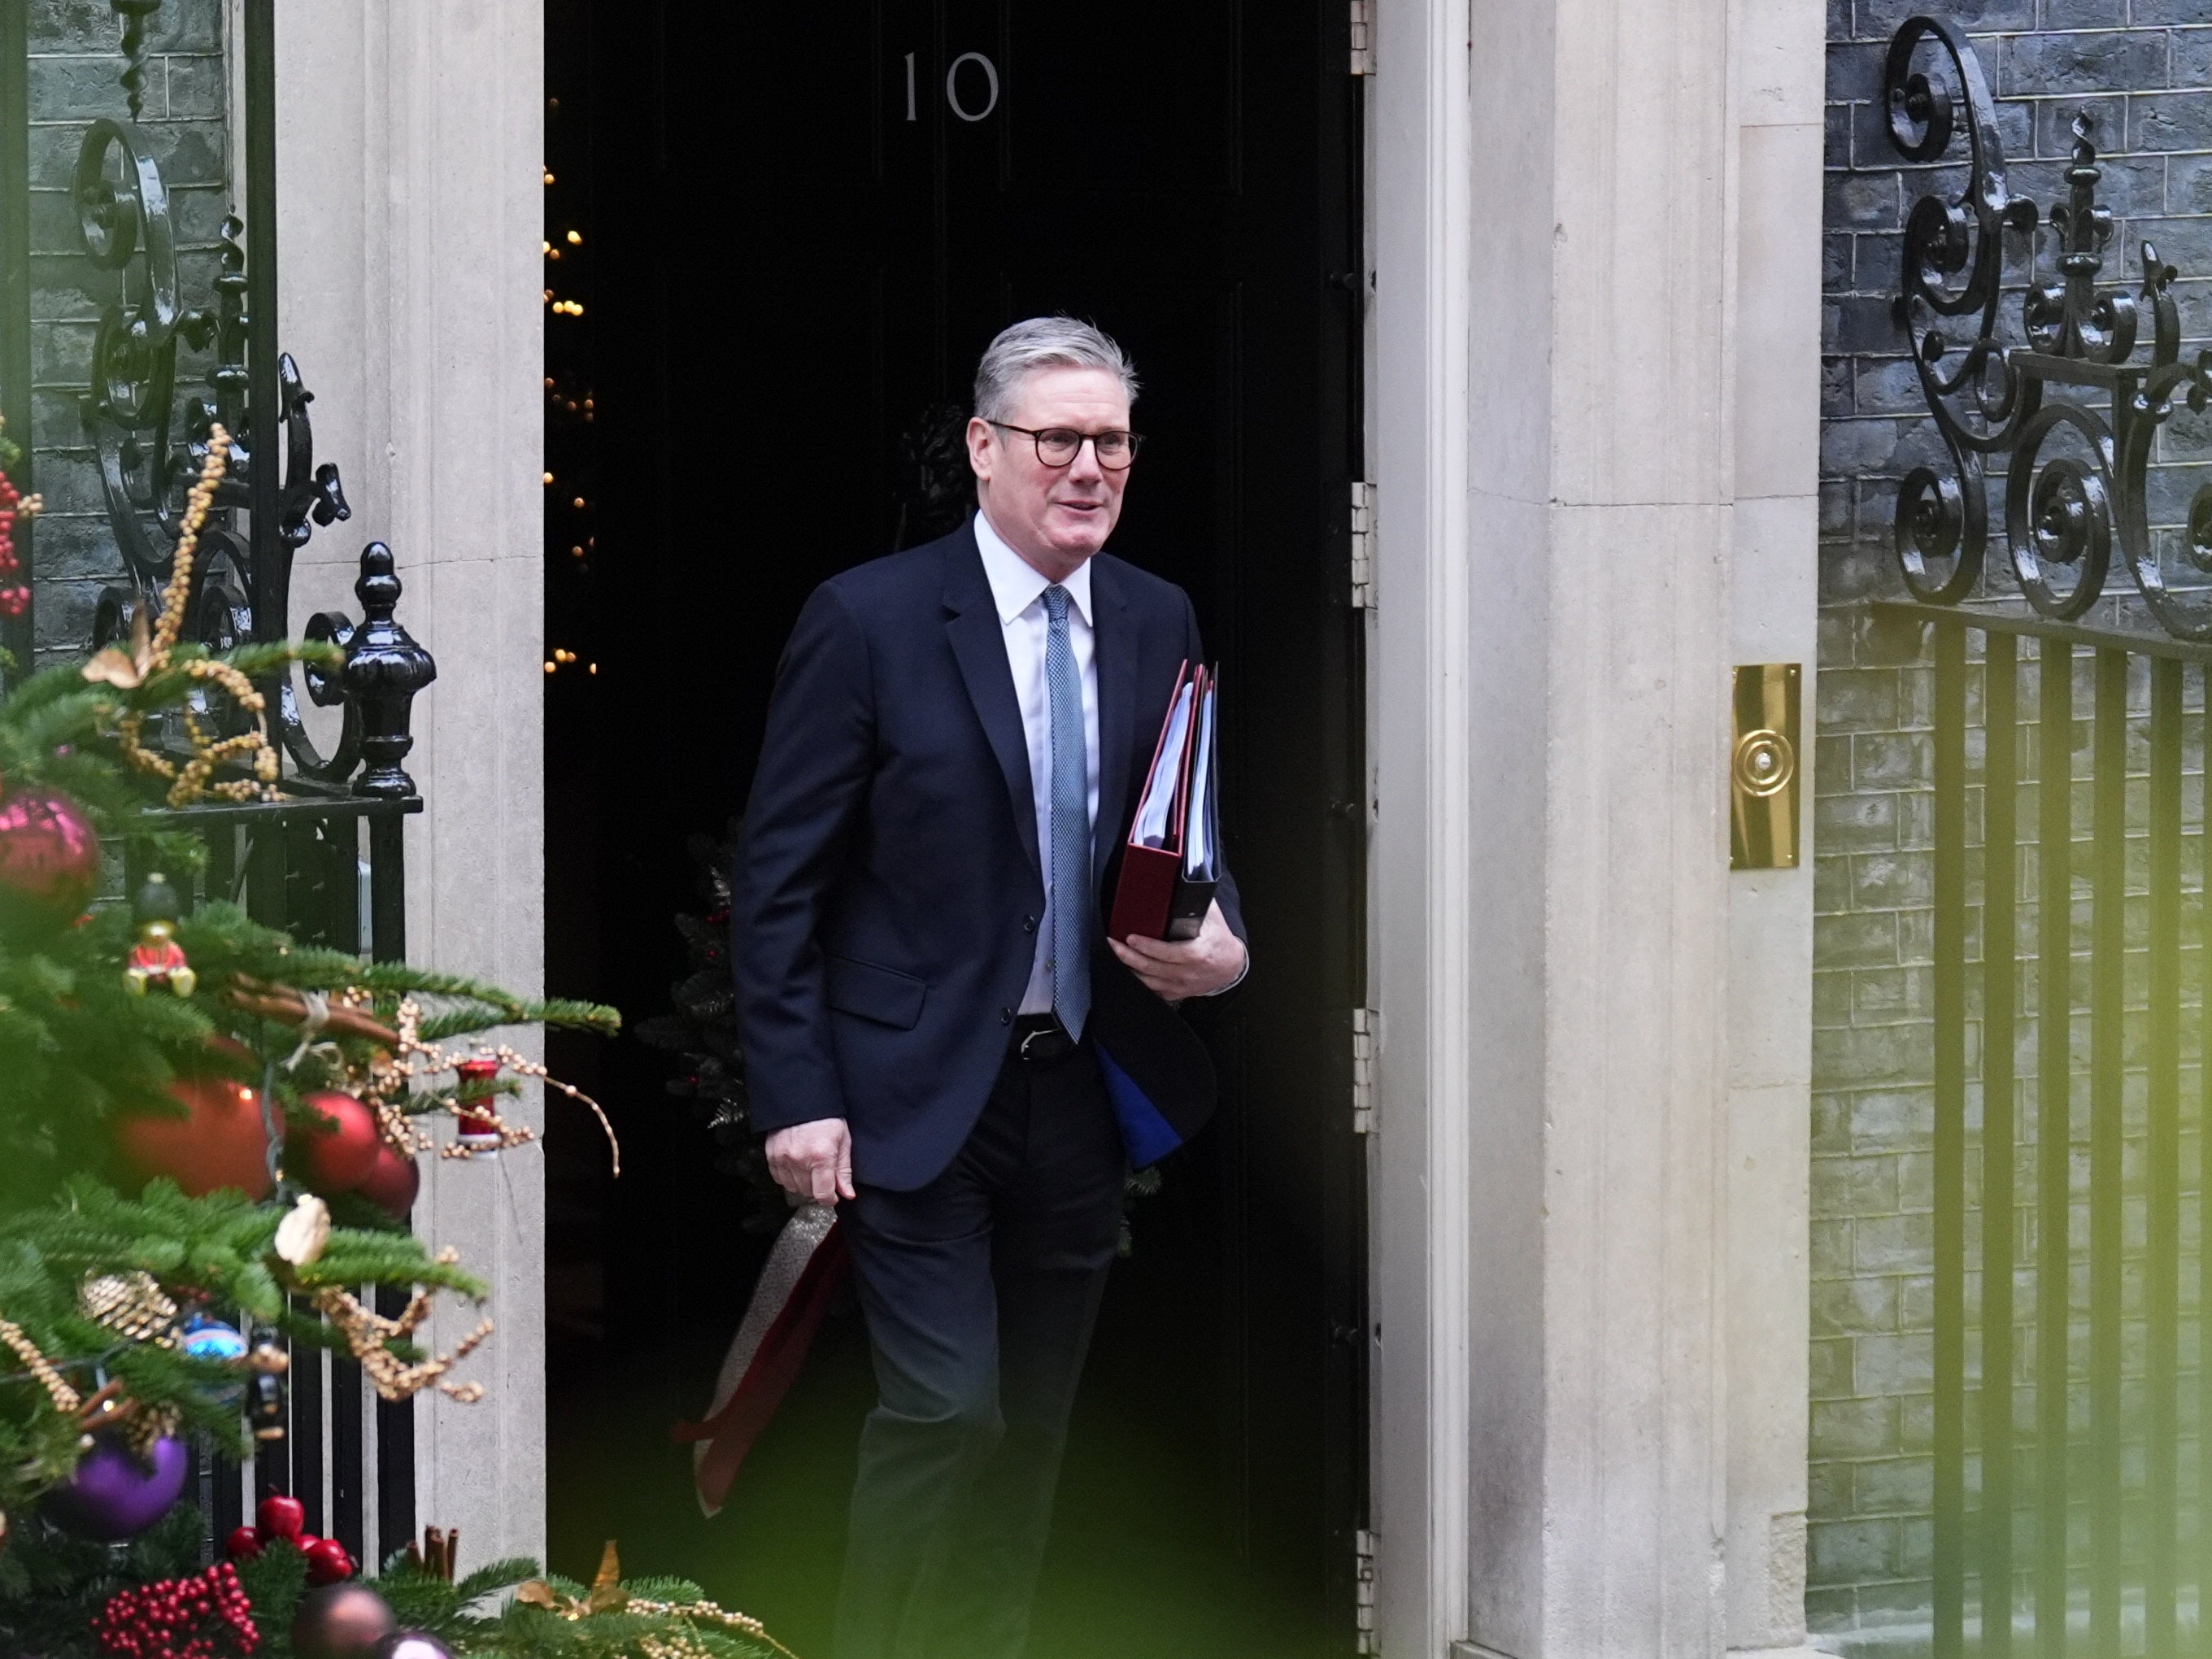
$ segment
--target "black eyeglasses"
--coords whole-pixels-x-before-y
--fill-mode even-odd
[[[1086,434],[1066,428],[1039,429],[1026,428],[986,418],[986,423],[1009,432],[1021,433],[1032,438],[1040,464],[1056,469],[1072,465],[1085,441],[1091,441],[1099,465],[1108,470],[1125,470],[1133,462],[1142,441],[1142,435],[1123,429]]]

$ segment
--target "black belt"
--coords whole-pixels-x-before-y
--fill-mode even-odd
[[[1051,1063],[1066,1059],[1074,1053],[1077,1043],[1060,1024],[1054,1014],[1049,1012],[1019,1016],[1014,1022],[1010,1057],[1030,1063]]]

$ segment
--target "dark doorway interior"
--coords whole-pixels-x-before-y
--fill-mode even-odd
[[[586,312],[549,313],[549,509],[559,546],[548,576],[549,679],[549,986],[617,1003],[633,1019],[662,1011],[685,960],[672,918],[699,906],[684,842],[740,807],[777,653],[801,599],[823,576],[914,538],[902,437],[933,403],[961,402],[979,349],[1008,319],[1059,309],[1093,318],[1129,348],[1147,385],[1136,416],[1149,441],[1114,550],[1185,586],[1224,672],[1227,830],[1253,933],[1255,972],[1212,1024],[1226,1095],[1220,1121],[1133,1212],[1134,1253],[1115,1274],[1073,1437],[1037,1644],[1053,1656],[1350,1652],[1356,1528],[1364,1523],[1363,1159],[1350,1125],[1350,1010],[1360,1002],[1358,626],[1348,605],[1348,484],[1358,474],[1358,107],[1343,0],[1127,0],[1104,11],[997,0],[830,0],[781,9],[550,0],[549,289]],[[556,1568],[582,1573],[612,1535],[634,1570],[687,1572],[810,1654],[824,1653],[854,1438],[870,1389],[858,1317],[835,1320],[720,1519],[700,1519],[668,1424],[699,1410],[763,1249],[696,1121],[663,1093],[666,1059],[629,1039],[556,1056],[615,1116],[626,1168],[611,1183],[588,1121],[556,1106],[549,1155],[552,1551]]]

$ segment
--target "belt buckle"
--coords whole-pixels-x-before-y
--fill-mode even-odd
[[[1041,1057],[1032,1053],[1032,1046],[1042,1040],[1048,1040],[1060,1035],[1058,1028],[1047,1024],[1023,1034],[1017,1049],[1018,1056],[1025,1061]]]

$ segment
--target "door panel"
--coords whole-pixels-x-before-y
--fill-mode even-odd
[[[549,597],[550,637],[602,665],[587,693],[558,682],[550,708],[552,985],[651,1014],[684,966],[668,918],[691,897],[681,843],[741,804],[777,653],[805,593],[833,571],[890,550],[899,529],[902,436],[932,404],[964,402],[978,352],[1012,319],[1057,310],[1095,319],[1129,349],[1145,384],[1135,421],[1148,440],[1112,550],[1186,587],[1224,673],[1225,825],[1254,938],[1254,973],[1236,995],[1200,1012],[1224,1082],[1218,1125],[1164,1169],[1164,1191],[1133,1210],[1133,1255],[1116,1272],[1077,1422],[1039,1638],[1052,1653],[1343,1653],[1351,1646],[1352,1531],[1364,1522],[1363,1156],[1349,1126],[1349,1012],[1359,1000],[1358,622],[1345,604],[1355,430],[1356,109],[1340,0],[1250,8],[1232,0],[1129,0],[1109,13],[992,0],[856,0],[768,10],[553,0],[586,35],[569,61],[588,91],[601,541],[589,568],[556,568]],[[832,1556],[864,1361],[851,1334],[830,1335],[739,1487],[744,1521],[708,1543],[685,1540],[680,1467],[649,1444],[668,1417],[696,1411],[760,1249],[734,1234],[695,1127],[656,1105],[659,1060],[631,1046],[572,1060],[616,1103],[629,1170],[611,1188],[554,1159],[555,1206],[602,1268],[604,1340],[556,1370],[555,1541],[605,1535],[608,1485],[585,1474],[618,1463],[661,1507],[620,1522],[678,1557],[668,1560],[821,1647],[823,1576],[762,1565]]]

